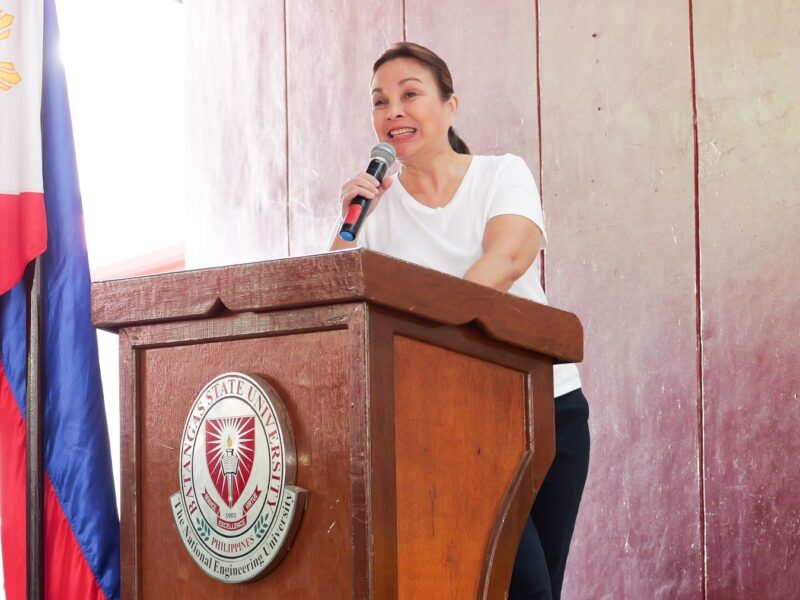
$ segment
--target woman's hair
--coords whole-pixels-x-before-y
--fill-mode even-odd
[[[373,76],[384,63],[399,58],[408,58],[413,59],[427,67],[434,77],[438,86],[441,99],[446,102],[454,93],[452,77],[446,63],[434,52],[420,45],[409,42],[399,42],[387,49],[375,62],[373,66]],[[448,131],[448,139],[453,150],[460,154],[470,154],[470,150],[464,141],[456,133],[451,126]]]

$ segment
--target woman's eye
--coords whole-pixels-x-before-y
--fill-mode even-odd
[[[373,106],[376,107],[385,104],[385,100],[379,99],[373,101]]]
[[[411,91],[409,91],[405,93],[405,97],[409,98],[414,97],[418,95],[417,92]]]

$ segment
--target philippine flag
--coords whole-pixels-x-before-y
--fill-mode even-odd
[[[71,599],[119,598],[119,523],[115,502],[108,435],[101,387],[95,334],[90,321],[90,281],[64,72],[57,53],[58,28],[53,0],[6,0],[0,7],[0,511],[3,566],[7,600],[20,600],[26,597],[25,441],[27,295],[22,277],[26,264],[42,252],[43,340],[42,358],[45,444],[44,585],[46,598]]]

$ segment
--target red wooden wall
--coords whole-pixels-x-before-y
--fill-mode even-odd
[[[698,472],[698,373],[695,283],[695,210],[692,111],[688,5],[663,2],[640,3],[635,11],[627,4],[571,2],[543,3],[540,8],[541,50],[542,168],[543,196],[553,239],[546,258],[547,289],[551,300],[580,314],[586,331],[586,352],[582,374],[591,408],[592,462],[566,583],[567,597],[587,598],[677,598],[699,598],[702,585],[701,499]]]
[[[610,2],[515,0],[492,4],[481,0],[393,0],[386,2],[243,0],[233,3],[197,0],[187,4],[187,154],[191,236],[186,247],[189,267],[322,252],[335,225],[340,183],[364,166],[372,143],[368,89],[371,63],[389,43],[406,38],[430,46],[449,62],[462,103],[457,129],[476,153],[514,152],[523,156],[537,175],[549,224],[550,245],[545,259],[547,291],[553,303],[578,313],[588,334],[582,374],[592,410],[593,455],[567,573],[564,598],[710,598],[792,597],[800,574],[800,474],[793,460],[800,452],[800,274],[794,240],[800,225],[800,38],[800,7],[786,0],[741,0]]]
[[[698,121],[700,290],[702,313],[702,383],[703,387],[705,506],[709,598],[745,597],[739,592],[744,589],[751,597],[800,598],[800,469],[796,466],[800,450],[800,257],[796,242],[800,228],[800,74],[800,6],[797,2],[775,1],[756,3],[713,0],[696,3],[694,10]]]

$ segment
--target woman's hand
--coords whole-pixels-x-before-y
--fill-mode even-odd
[[[343,218],[347,212],[350,203],[357,195],[371,200],[367,214],[368,216],[376,207],[378,202],[384,193],[392,185],[393,177],[387,176],[380,183],[372,176],[365,172],[361,172],[345,183],[341,189],[341,214]]]
[[[392,185],[393,179],[391,176],[386,176],[380,183],[372,176],[365,172],[361,172],[341,186],[341,217],[343,219],[347,212],[350,202],[358,195],[371,200],[367,214],[368,216],[376,207],[378,202],[384,193]],[[338,250],[352,248],[356,247],[356,241],[349,242],[342,239],[338,234],[339,226],[337,225],[335,236],[330,245],[330,250]]]

